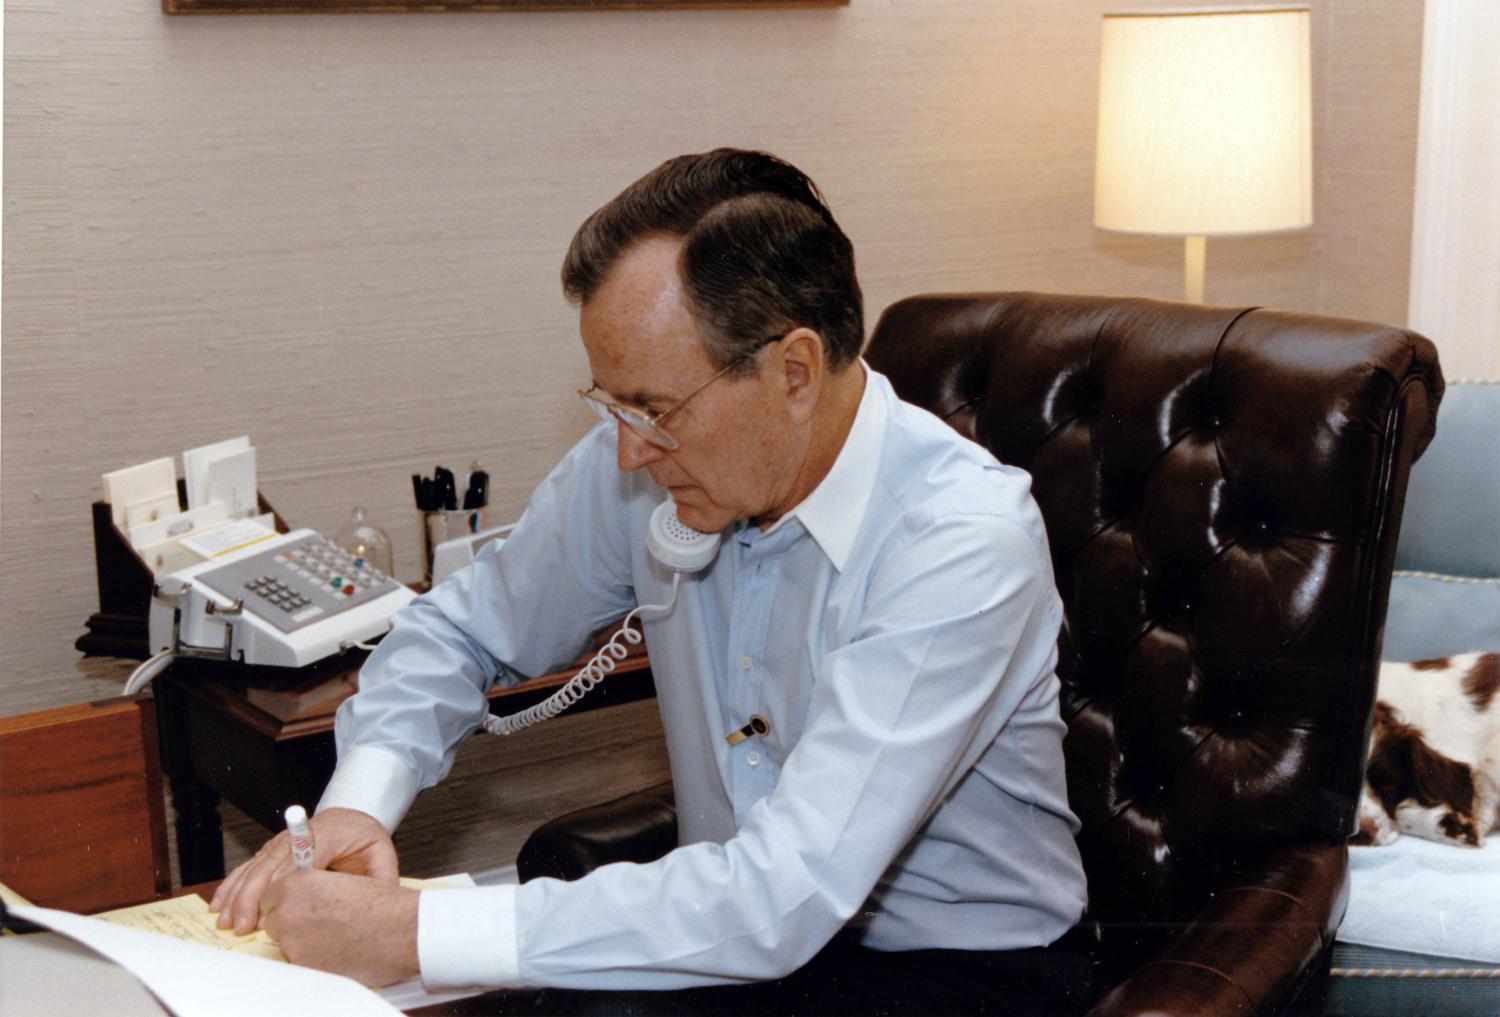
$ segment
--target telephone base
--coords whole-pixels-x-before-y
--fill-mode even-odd
[[[156,653],[295,669],[341,654],[351,646],[386,634],[391,613],[408,604],[415,592],[311,530],[303,529],[265,539],[247,547],[177,572],[156,582],[149,615],[150,647]]]

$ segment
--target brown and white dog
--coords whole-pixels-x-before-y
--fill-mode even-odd
[[[1475,653],[1408,664],[1385,662],[1381,666],[1365,780],[1359,808],[1359,831],[1352,843],[1387,845],[1404,832],[1440,842],[1478,847],[1500,822],[1500,653]]]

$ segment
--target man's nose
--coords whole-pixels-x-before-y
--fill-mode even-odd
[[[665,451],[657,445],[645,439],[627,424],[617,421],[617,461],[621,472],[632,472],[651,465],[664,457]]]

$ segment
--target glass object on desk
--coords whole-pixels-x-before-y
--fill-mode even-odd
[[[434,564],[437,547],[446,541],[479,533],[483,530],[485,510],[481,507],[472,509],[425,511],[421,513],[423,549],[424,583],[431,587],[434,577]]]
[[[393,559],[391,542],[382,529],[369,520],[363,507],[355,507],[349,517],[336,533],[334,540],[336,544],[387,576],[391,576],[393,572]]]

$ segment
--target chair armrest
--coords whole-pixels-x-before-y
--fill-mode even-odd
[[[542,825],[528,838],[516,858],[520,882],[543,876],[573,881],[606,864],[619,861],[648,862],[661,857],[677,846],[677,828],[672,784],[668,782],[595,806],[569,813]]]
[[[1344,843],[1323,843],[1287,848],[1274,855],[1256,878],[1231,886],[1216,894],[1172,943],[1105,996],[1091,1012],[1091,1017],[1126,1015],[1236,1015],[1278,1012],[1321,974],[1348,901],[1348,853]]]

